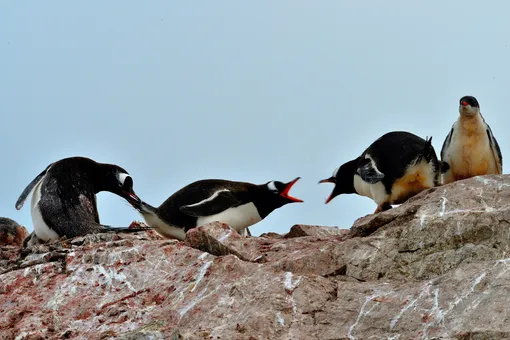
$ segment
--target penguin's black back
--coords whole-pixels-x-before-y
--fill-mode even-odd
[[[157,213],[160,218],[174,225],[184,227],[186,231],[196,226],[197,221],[197,217],[190,216],[185,214],[180,211],[180,207],[197,203],[212,196],[216,192],[223,189],[231,191],[236,197],[240,205],[250,202],[256,192],[257,185],[246,182],[238,182],[219,179],[207,179],[194,182],[180,189],[172,195],[157,208]]]
[[[362,155],[361,160],[363,160],[367,152],[377,165],[378,170],[384,174],[382,182],[389,191],[392,185],[395,180],[404,176],[406,169],[411,163],[419,158],[424,157],[432,160],[438,170],[438,160],[431,144],[422,138],[411,133],[403,131],[390,132],[382,136],[369,146]]]
[[[44,222],[59,235],[64,235],[69,238],[95,232],[99,232],[102,228],[99,224],[99,218],[95,195],[97,191],[94,185],[97,180],[98,163],[90,159],[82,157],[73,157],[60,160],[52,164],[41,183],[41,198],[39,202],[39,206]]]

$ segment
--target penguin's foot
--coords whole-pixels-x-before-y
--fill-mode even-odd
[[[377,213],[391,209],[392,209],[392,208],[391,204],[390,204],[386,202],[387,203],[384,203],[378,206],[376,210],[375,209],[374,214],[378,214]]]

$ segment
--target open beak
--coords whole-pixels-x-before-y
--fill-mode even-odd
[[[318,182],[319,184],[324,183],[331,183],[336,184],[336,181],[334,177],[329,177],[331,178],[324,179]],[[333,198],[337,196],[335,193],[335,190],[333,190],[329,197],[327,199],[325,203],[326,204],[328,204]]]
[[[134,192],[124,192],[124,198],[135,208],[141,207],[140,206],[142,201],[141,200]]]
[[[333,191],[327,199],[326,198],[325,204],[328,204],[335,196],[333,195]]]
[[[335,179],[333,177],[329,177],[331,178],[324,179],[318,182],[318,184],[325,183],[335,183]]]
[[[301,177],[298,177],[292,181],[288,183],[287,182],[285,189],[279,195],[293,202],[304,202],[303,200],[293,197],[292,196],[288,194],[292,187],[300,178]]]

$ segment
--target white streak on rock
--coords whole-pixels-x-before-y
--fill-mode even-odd
[[[439,212],[439,216],[441,217],[445,214],[446,208],[446,206],[447,198],[443,196],[442,198],[441,196],[442,202],[441,207],[441,211]]]
[[[386,295],[387,294],[383,294],[375,293],[370,296],[366,297],[364,302],[360,309],[360,311],[355,321],[349,328],[348,332],[348,336],[350,340],[354,340],[356,339],[353,333],[355,329],[358,325],[362,318],[369,314],[369,313],[380,303],[376,301],[376,302],[369,310],[365,311],[365,309],[369,302],[378,297],[381,297]]]
[[[426,213],[422,213],[420,217],[420,230],[422,230],[424,226],[424,225],[427,215]]]
[[[228,228],[230,229],[225,233],[218,237],[218,241],[221,242],[225,241],[226,239],[230,237],[232,233],[232,229]]]
[[[282,312],[277,312],[276,315],[277,321],[282,327],[285,326],[285,321],[281,313]]]
[[[440,325],[444,325],[444,319],[449,312],[450,312],[470,295],[474,292],[474,290],[479,283],[484,279],[487,273],[484,272],[475,278],[469,290],[457,298],[454,302],[449,304],[447,308],[444,310],[439,307],[439,288],[434,289],[434,304],[432,308],[429,312],[429,317],[434,316],[429,319],[433,321],[425,323],[423,331],[423,338],[428,340],[428,332],[431,327],[436,327]]]
[[[207,261],[201,268],[199,274],[195,282],[194,281],[194,286],[191,290],[191,292],[193,292],[204,277],[207,271],[207,270],[211,265],[213,261]]]
[[[390,322],[390,330],[393,330],[397,322],[399,321],[403,314],[409,310],[416,305],[417,301],[424,297],[425,295],[429,295],[429,290],[433,282],[429,281],[423,288],[420,294],[415,299],[411,301],[403,308],[400,311]]]
[[[187,312],[204,299],[213,294],[221,287],[219,286],[212,291],[208,294],[204,295],[207,291],[207,287],[206,287],[187,305],[181,309],[180,308],[179,312],[181,319]]]
[[[295,282],[292,282],[293,275],[292,272],[285,272],[285,278],[284,285],[285,289],[290,290],[292,290],[297,287],[301,280],[301,277],[298,277]]]
[[[122,273],[117,272],[115,269],[111,268],[105,269],[103,266],[99,265],[97,267],[99,273],[103,274],[103,276],[106,281],[107,285],[112,286],[113,286],[113,281],[115,280],[121,282],[127,286],[131,291],[135,292],[137,291],[127,279],[127,277]]]

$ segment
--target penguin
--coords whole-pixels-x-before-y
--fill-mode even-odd
[[[116,228],[100,224],[96,198],[96,194],[102,191],[109,191],[122,197],[132,204],[138,205],[141,200],[133,190],[133,180],[126,170],[116,165],[99,163],[91,159],[83,157],[70,157],[51,163],[27,186],[18,199],[15,206],[17,210],[21,209],[29,193],[33,191],[31,203],[31,213],[35,236],[43,242],[58,240],[62,237],[71,238],[88,234],[112,231],[119,232],[134,232],[144,230],[148,228]]]
[[[244,182],[240,182],[218,179],[207,179],[194,182],[177,191],[156,208],[142,201],[136,208],[144,218],[148,225],[164,237],[184,240],[187,231],[198,226],[217,221],[227,224],[244,236],[249,232],[248,227],[262,220],[273,211],[289,203],[303,202],[303,200],[293,197],[289,193],[294,184],[301,178],[297,178],[287,183],[272,181],[260,185]]]
[[[369,146],[359,157],[344,164],[335,170],[330,178],[324,179],[318,183],[334,183],[335,187],[325,203],[329,203],[332,199],[341,194],[356,194],[368,197],[376,202],[377,208],[374,213],[378,213],[392,208],[392,204],[400,204],[420,192],[438,185],[440,177],[441,166],[431,142],[432,138],[425,140],[411,133],[402,131],[395,131],[383,135]]]
[[[0,217],[0,246],[11,245],[21,246],[23,242],[27,235],[26,229],[20,225],[15,221],[9,218],[4,217]]]
[[[460,115],[452,127],[443,144],[441,151],[441,159],[444,164],[447,164],[447,168],[442,177],[441,183],[444,185],[455,181],[480,175],[495,174],[502,174],[502,154],[499,146],[489,126],[486,122],[480,111],[480,106],[476,98],[472,96],[463,96],[459,102],[459,111]]]

